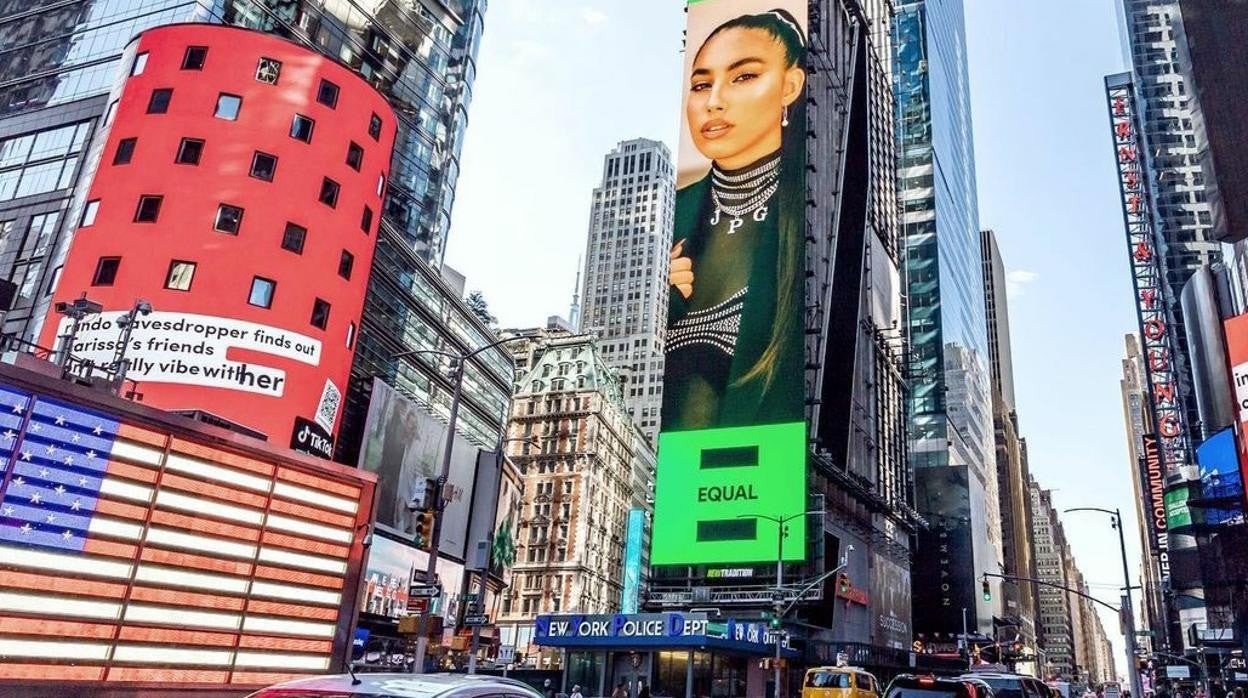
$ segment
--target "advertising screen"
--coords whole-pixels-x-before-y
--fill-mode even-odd
[[[1185,485],[1177,488],[1167,491],[1164,497],[1167,515],[1167,529],[1175,529],[1192,525],[1191,509],[1188,505],[1190,494]]]
[[[642,565],[642,551],[645,513],[642,509],[632,508],[628,513],[623,572],[624,577],[621,610],[624,613],[637,613],[639,609]]]
[[[409,614],[409,588],[417,572],[423,574],[429,560],[426,552],[382,535],[374,536],[364,573],[365,592],[360,610],[366,613],[398,619]],[[463,566],[441,557],[437,563],[437,575],[444,592],[431,602],[434,612],[448,621],[453,617],[461,598],[459,592],[463,577]]]
[[[805,164],[805,68],[808,4],[803,0],[698,0],[689,2],[676,208],[671,259],[669,315],[651,563],[657,565],[762,562],[777,559],[778,524],[742,515],[790,516],[805,510],[804,314]],[[805,519],[790,521],[782,549],[783,560],[803,561],[806,554]]]
[[[378,499],[376,513],[376,523],[407,535],[416,535],[415,512],[408,508],[413,496],[426,478],[437,478],[441,467],[447,427],[422,407],[396,392],[385,382],[375,378],[360,456],[359,467],[377,474]],[[439,550],[444,554],[463,559],[469,524],[470,501],[479,450],[457,433],[453,449],[449,480],[452,491],[451,498],[442,513]]]
[[[339,667],[353,608],[354,585],[363,553],[360,532],[370,519],[371,485],[358,471],[334,464],[315,469],[244,448],[225,449],[189,430],[177,430],[131,419],[132,415],[0,383],[0,588],[0,655],[0,679],[101,682],[185,682],[217,685],[266,684],[294,674],[325,673]],[[57,695],[78,695],[67,688]]]
[[[1242,505],[1244,492],[1238,453],[1233,428],[1227,428],[1206,440],[1196,451],[1200,472],[1202,499],[1228,499],[1227,507],[1203,507],[1205,523],[1222,524],[1242,522],[1244,517]]]
[[[1240,420],[1240,428],[1241,440],[1239,445],[1241,469],[1241,480],[1248,481],[1248,313],[1224,321],[1224,330],[1229,361],[1231,368],[1237,412]]]

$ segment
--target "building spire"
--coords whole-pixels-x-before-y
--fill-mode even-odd
[[[581,270],[582,262],[582,258],[578,256],[576,280],[569,312],[569,324],[576,332],[580,333],[580,315],[581,311],[580,300]]]

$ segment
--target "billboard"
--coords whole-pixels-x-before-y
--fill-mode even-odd
[[[364,573],[365,590],[360,608],[365,613],[396,619],[409,615],[409,588],[417,573],[423,575],[428,563],[428,552],[378,534],[373,540]],[[463,579],[463,566],[439,556],[436,572],[444,593],[431,601],[435,615],[441,616],[449,626],[462,599],[459,592]]]
[[[645,517],[643,509],[633,508],[628,511],[624,558],[622,603],[620,608],[623,613],[637,613],[639,609],[642,566],[642,551]]]
[[[0,610],[9,620],[0,626],[0,681],[197,683],[221,686],[267,684],[292,675],[333,672],[345,652],[363,552],[363,531],[370,519],[371,478],[349,467],[326,463],[324,467],[227,442],[220,432],[169,426],[157,411],[85,392],[49,395],[8,379],[14,369],[6,369],[0,385],[0,465]]]
[[[1152,541],[1152,548],[1156,555],[1164,558],[1168,552],[1168,539],[1167,516],[1165,500],[1166,478],[1160,455],[1158,435],[1150,432],[1141,436],[1140,478],[1143,501],[1143,509],[1149,521],[1147,525]]]
[[[399,533],[412,536],[416,533],[415,512],[408,510],[408,504],[426,478],[437,478],[441,467],[448,425],[435,418],[424,408],[398,393],[382,380],[374,378],[372,393],[358,467],[378,475],[376,522]],[[461,559],[465,557],[470,511],[470,501],[477,464],[478,449],[456,433],[448,482],[451,489],[451,498],[442,513],[439,549],[442,554]]]
[[[805,118],[807,7],[805,0],[701,0],[689,2],[676,211],[671,253],[670,294],[651,562],[655,565],[764,562],[777,559],[777,525],[762,519],[739,518],[742,514],[791,515],[805,511],[806,443],[804,369]],[[801,561],[806,557],[805,520],[801,516],[789,523],[781,554],[784,560]]]
[[[909,568],[892,561],[881,555],[876,555],[871,573],[871,598],[875,617],[874,644],[897,649],[909,649],[912,640],[911,621],[911,577]]]
[[[1244,491],[1238,453],[1233,428],[1229,427],[1208,438],[1197,450],[1197,458],[1200,470],[1201,498],[1207,500],[1218,499],[1228,501],[1226,506],[1208,506],[1203,508],[1204,522],[1210,524],[1227,524],[1244,522],[1244,511],[1242,506]]]
[[[1248,481],[1248,313],[1224,321],[1224,330],[1229,363],[1231,368],[1231,378],[1233,382],[1233,393],[1236,405],[1236,412],[1240,421],[1239,430],[1240,438],[1239,445],[1241,469],[1241,481]]]

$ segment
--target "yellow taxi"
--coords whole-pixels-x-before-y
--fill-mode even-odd
[[[879,683],[873,675],[860,668],[836,666],[813,667],[806,672],[801,698],[879,698],[880,693]]]

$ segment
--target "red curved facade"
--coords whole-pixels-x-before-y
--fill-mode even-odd
[[[120,334],[116,319],[140,299],[151,303],[153,313],[139,316],[125,355],[144,403],[169,410],[201,410],[261,432],[280,446],[301,434],[331,435],[340,416],[375,244],[397,122],[385,98],[352,71],[319,54],[267,34],[209,24],[163,26],[139,34],[126,51],[131,72],[106,118],[107,140],[55,293],[55,301],[70,301],[83,295],[103,305],[104,312],[83,322],[74,344],[74,355],[106,365],[116,360]],[[53,313],[47,320],[40,344],[54,346],[67,330],[67,320]],[[318,440],[303,450],[325,452],[326,444]]]

